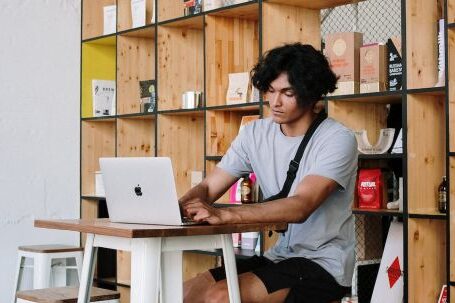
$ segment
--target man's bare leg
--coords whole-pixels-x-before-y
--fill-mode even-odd
[[[184,283],[184,303],[229,303],[229,297],[227,283],[225,279],[215,283],[215,281],[209,272],[205,272]],[[282,289],[270,294],[268,294],[267,290],[261,280],[255,275],[249,272],[239,275],[239,283],[241,299],[241,303],[252,303],[256,302],[267,303],[279,303],[284,301],[288,294],[290,289]]]

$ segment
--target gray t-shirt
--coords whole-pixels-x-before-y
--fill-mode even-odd
[[[339,183],[339,188],[332,193],[303,223],[289,224],[288,230],[280,236],[276,244],[265,253],[266,257],[276,262],[293,257],[304,257],[312,260],[329,272],[341,286],[351,286],[354,263],[354,221],[351,210],[357,170],[357,143],[353,132],[329,117],[317,129],[307,146],[289,195],[293,194],[298,183],[307,175],[316,175],[329,178]],[[232,175],[239,177],[249,172],[254,172],[265,198],[272,196],[280,191],[284,183],[290,160],[293,159],[303,136],[289,137],[283,134],[279,125],[269,118],[255,121],[245,126],[233,142],[218,166]]]

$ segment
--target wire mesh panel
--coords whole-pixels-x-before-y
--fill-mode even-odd
[[[351,31],[361,32],[364,34],[363,38],[364,44],[379,42],[385,43],[389,37],[401,35],[401,0],[367,0],[362,2],[338,7],[331,9],[326,9],[321,11],[321,16],[322,24],[321,29],[323,38],[326,34],[340,32],[353,32]]]

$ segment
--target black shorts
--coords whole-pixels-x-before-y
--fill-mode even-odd
[[[290,291],[285,301],[287,303],[325,303],[339,300],[351,291],[350,287],[343,287],[338,284],[331,274],[330,274],[318,264],[306,258],[291,258],[275,263],[264,257],[253,256],[247,259],[239,259],[236,261],[238,274],[251,272],[257,276],[264,284],[269,294],[281,289],[290,288]],[[209,270],[216,281],[226,279],[224,267],[220,267]]]

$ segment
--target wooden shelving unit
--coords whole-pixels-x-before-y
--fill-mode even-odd
[[[106,215],[104,198],[95,196],[95,173],[99,168],[99,157],[169,156],[172,160],[178,196],[189,190],[191,171],[200,171],[206,174],[213,170],[237,134],[242,116],[248,115],[270,116],[267,100],[227,106],[225,100],[229,72],[249,72],[261,54],[283,43],[299,41],[321,48],[321,9],[359,2],[351,0],[256,0],[184,17],[182,0],[146,0],[146,26],[132,28],[130,0],[84,0],[82,6],[81,70],[81,218],[94,218]],[[382,217],[397,217],[404,222],[404,256],[405,302],[436,302],[442,283],[451,285],[450,290],[455,291],[455,230],[452,225],[455,209],[451,205],[448,216],[437,213],[436,192],[443,175],[448,175],[450,184],[450,200],[454,201],[455,186],[450,177],[455,170],[455,137],[449,132],[455,125],[455,99],[453,59],[455,55],[455,0],[446,0],[446,10],[440,0],[402,0],[402,39],[405,83],[400,91],[326,97],[324,101],[329,115],[355,130],[367,129],[370,142],[375,142],[382,127],[403,127],[403,154],[359,155],[359,166],[390,166],[395,173],[404,178],[404,212],[384,210],[372,211],[353,208],[353,213],[361,220],[379,225]],[[127,252],[102,252],[112,260],[115,272],[102,273],[105,269],[99,268],[97,281],[118,289],[122,294],[122,303],[129,302],[130,256]],[[93,117],[91,83],[93,79],[117,80],[116,114],[106,117]],[[447,86],[438,88],[433,87],[437,80],[437,20],[443,17],[447,11]],[[184,279],[190,278],[199,272],[215,266],[220,262],[219,254],[193,251],[184,254]],[[139,82],[143,80],[156,80],[157,105],[153,113],[140,113]],[[117,33],[103,36],[103,6],[117,4]],[[186,91],[202,91],[203,97],[202,107],[194,109],[182,109],[181,95]],[[271,246],[278,236],[275,232],[271,237],[263,235],[263,250]],[[392,122],[386,119],[391,107],[400,112],[399,119]],[[226,193],[218,202],[223,203],[230,200]]]

